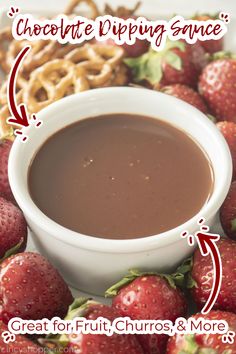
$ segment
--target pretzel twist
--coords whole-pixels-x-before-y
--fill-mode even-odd
[[[122,48],[116,46],[100,44],[87,44],[82,47],[78,47],[69,53],[67,54],[65,58],[75,63],[76,64],[80,64],[78,63],[86,61],[101,62],[105,62],[111,66],[113,68],[115,68],[121,63],[124,56],[124,52]]]
[[[25,40],[19,41],[13,40],[9,47],[6,59],[8,63],[11,67],[14,63],[16,57],[19,53],[25,46],[30,44],[32,50],[28,54],[23,63],[22,72],[32,72],[33,70],[46,63],[50,60],[55,52],[59,48],[60,44],[55,41],[44,40],[29,42]]]
[[[80,70],[70,61],[62,59],[56,59],[35,70],[35,71],[31,76],[30,80],[27,86],[23,91],[23,100],[26,104],[30,113],[36,113],[50,104],[72,93],[80,92],[90,88],[84,72],[82,69]]]
[[[31,45],[31,50],[25,59],[17,76],[16,88],[17,92],[17,104],[25,103],[29,113],[36,113],[52,103],[64,97],[72,94],[99,87],[118,86],[126,85],[128,81],[128,72],[127,68],[123,63],[124,52],[122,48],[104,43],[92,44],[88,42],[84,44],[75,45],[71,44],[61,44],[55,41],[46,40],[42,40],[30,42],[26,40],[16,41],[12,36],[10,27],[0,31],[0,66],[3,70],[5,74],[9,74],[10,70],[14,63],[16,57],[23,48],[27,45]],[[0,88],[0,135],[7,135],[12,127],[5,122],[10,115],[7,99],[7,77]],[[93,0],[72,0],[68,6],[65,13],[69,16],[74,18],[76,8],[85,3],[91,12],[89,17],[93,19],[99,15],[99,11]]]
[[[0,31],[0,66],[4,73],[9,73],[11,67],[8,62],[7,58],[8,48],[12,41],[13,41],[12,32],[10,27],[8,27],[1,30]]]
[[[71,61],[79,67],[85,69],[88,81],[91,87],[92,88],[96,88],[106,86],[108,82],[112,82],[112,78],[114,77],[117,67],[121,64],[124,52],[121,48],[113,46],[95,45],[88,44],[80,48],[77,48],[72,51],[67,55],[66,54],[66,59]]]
[[[74,14],[77,7],[84,3],[85,4],[86,4],[89,10],[89,12],[88,16],[90,19],[94,19],[100,15],[99,11],[97,6],[93,0],[71,0],[64,12],[66,15],[70,15]]]
[[[105,61],[114,69],[122,63],[122,59],[124,58],[124,50],[120,47],[112,45],[96,44],[92,45],[91,45],[97,56],[98,56],[103,60]]]
[[[0,89],[0,105],[4,106],[5,105],[8,103],[7,88],[8,90],[8,79],[6,79],[2,85]],[[18,74],[16,82],[16,91],[17,93],[22,89],[27,86],[27,82],[28,82],[26,78],[19,74]]]

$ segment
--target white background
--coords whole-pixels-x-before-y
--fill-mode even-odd
[[[156,14],[160,13],[161,15],[166,14],[172,14],[177,13],[186,14],[193,13],[197,11],[201,12],[210,11],[217,11],[221,10],[230,12],[232,15],[236,13],[236,0],[169,0],[142,0],[142,7],[145,12],[151,14],[155,13]],[[67,0],[11,0],[13,1],[5,0],[0,0],[0,10],[11,5],[18,5],[22,7],[22,9],[33,10],[46,10],[58,12],[63,10],[67,3]],[[115,6],[117,4],[122,5],[131,6],[137,2],[137,0],[97,0],[97,3],[100,4],[109,3]]]

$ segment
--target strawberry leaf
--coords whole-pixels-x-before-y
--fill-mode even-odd
[[[184,350],[182,350],[178,353],[181,354],[216,354],[219,352],[214,349],[210,348],[200,348],[195,339],[195,335],[193,334],[189,335],[185,335],[185,345]]]
[[[69,307],[68,312],[65,318],[65,320],[71,320],[75,318],[76,317],[84,317],[87,309],[88,309],[89,304],[94,303],[91,298],[84,298],[83,297],[75,299],[71,306]]]
[[[38,342],[45,347],[51,350],[52,351],[46,354],[48,354],[55,353],[53,354],[58,354],[63,352],[62,349],[67,347],[67,346],[69,342],[68,336],[66,334],[58,335],[51,335],[53,334],[49,335],[45,338],[39,339]],[[88,308],[90,304],[95,304],[97,303],[88,298],[81,297],[74,300],[74,301],[69,307],[68,312],[64,320],[72,320],[76,317],[84,317]]]
[[[216,123],[217,120],[216,119],[213,115],[209,114],[207,114],[207,117],[214,123]]]
[[[132,70],[133,77],[135,82],[139,82],[145,80],[151,83],[152,85],[160,83],[163,76],[162,65],[165,62],[175,69],[180,71],[182,66],[182,61],[180,57],[171,49],[178,49],[184,52],[185,48],[185,43],[182,41],[167,41],[165,48],[161,52],[157,52],[151,49],[146,53],[139,57],[135,58],[128,58],[124,59],[124,63]]]
[[[175,53],[171,51],[168,51],[166,54],[165,59],[168,64],[175,69],[179,71],[181,70],[182,66],[182,61],[180,57]]]
[[[197,284],[197,283],[192,277],[189,273],[186,278],[186,286],[188,289],[192,289],[193,288],[198,287]]]
[[[129,274],[127,275],[111,287],[105,292],[105,297],[112,297],[117,295],[120,289],[121,289],[132,282],[134,280],[142,274],[137,270],[130,270]]]
[[[146,69],[147,75],[146,79],[152,83],[153,84],[161,82],[162,76],[161,59],[157,57],[154,55],[152,55],[146,63]]]
[[[219,51],[221,52],[217,52],[208,56],[209,61],[213,61],[223,59],[232,59],[236,60],[236,54],[233,53],[229,51]]]
[[[162,77],[162,72],[161,67],[160,58],[158,58],[157,53],[153,51],[149,51],[149,52],[137,58],[130,58],[124,59],[125,64],[131,68],[132,70],[135,81],[138,82],[145,80],[149,81],[152,85],[160,81]]]
[[[175,289],[176,287],[175,281],[173,277],[171,276],[173,275],[164,274],[160,275],[160,276],[166,280],[171,287]]]
[[[186,45],[183,41],[175,41],[167,40],[166,45],[163,51],[164,53],[170,50],[170,49],[174,49],[175,48],[179,49],[183,52],[185,51]]]
[[[188,258],[182,262],[182,264],[177,268],[176,273],[180,273],[185,274],[189,273],[192,269],[193,264],[193,260],[192,257],[190,257]]]
[[[218,354],[218,350],[216,351],[215,349],[209,348],[201,348],[203,349],[199,349],[196,353],[203,354]]]
[[[177,268],[176,272],[171,275],[174,282],[177,286],[182,288],[186,288],[187,279],[188,279],[190,271],[191,271],[193,263],[192,257],[189,258],[183,261],[183,263]]]
[[[236,231],[236,218],[232,220],[231,223],[231,229],[233,232]]]
[[[81,298],[76,298],[73,302],[69,307],[68,312],[70,312],[76,309],[77,309],[85,304],[86,304],[89,299],[88,298],[80,297]]]
[[[199,353],[198,349],[199,349],[198,345],[196,343],[195,339],[195,335],[193,334],[189,335],[185,335],[185,348],[178,353],[181,354],[194,354]]]
[[[117,295],[122,288],[128,285],[132,282],[137,278],[143,276],[150,276],[152,275],[161,277],[165,279],[169,284],[172,288],[176,288],[176,286],[179,286],[183,288],[185,287],[186,280],[185,275],[186,274],[191,270],[192,264],[189,258],[187,260],[183,262],[183,264],[179,267],[178,268],[176,272],[172,274],[164,274],[156,272],[140,272],[139,270],[135,269],[131,269],[127,275],[111,287],[105,292],[105,297],[113,297]]]
[[[4,261],[4,260],[17,253],[21,247],[24,241],[24,240],[25,239],[21,238],[20,242],[7,251],[6,252],[3,257],[3,258],[0,259],[0,263]]]

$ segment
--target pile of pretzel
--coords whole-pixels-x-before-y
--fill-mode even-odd
[[[7,76],[0,89],[0,135],[5,134],[9,131],[9,125],[5,123],[10,114],[8,107],[7,95],[8,76],[17,55],[26,44],[30,44],[32,48],[18,74],[16,87],[17,91],[17,104],[25,103],[29,113],[36,113],[52,103],[66,96],[76,93],[95,88],[111,86],[122,86],[127,84],[128,79],[127,70],[123,62],[124,53],[122,48],[115,46],[104,44],[100,44],[86,43],[81,46],[69,44],[63,45],[55,41],[41,41],[28,42],[24,40],[18,42],[12,37],[11,28],[6,28],[0,31],[0,68]],[[65,11],[65,15],[76,15],[75,9],[82,3],[86,3],[90,11],[89,18],[96,18],[99,14],[98,8],[92,0],[72,0]]]

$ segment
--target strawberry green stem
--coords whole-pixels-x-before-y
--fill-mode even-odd
[[[236,231],[236,218],[232,220],[231,223],[231,229],[233,232]]]
[[[172,49],[178,49],[184,53],[186,46],[183,41],[172,41],[168,40],[165,47],[162,51],[158,52],[152,49],[151,49],[146,53],[136,58],[128,58],[124,59],[125,64],[131,69],[135,82],[140,82],[144,80],[148,81],[153,85],[160,83],[163,76],[162,65],[164,61],[166,63],[176,70],[180,71],[182,68],[182,60],[179,55],[177,55]]]
[[[221,52],[217,52],[213,54],[208,57],[210,61],[214,61],[224,59],[231,59],[236,60],[236,54],[233,53],[229,51],[219,51]]]
[[[189,335],[185,335],[184,349],[180,350],[179,354],[216,354],[219,352],[214,349],[210,348],[200,348],[195,339],[195,335],[193,334]]]
[[[171,287],[176,288],[176,286],[184,288],[185,286],[186,277],[185,277],[190,271],[192,267],[192,262],[191,258],[189,258],[182,263],[182,265],[177,268],[176,272],[175,272],[171,274],[161,274],[157,272],[142,272],[138,270],[134,269],[129,270],[129,273],[123,278],[115,284],[108,289],[105,294],[106,297],[112,297],[116,296],[121,289],[126,286],[133,282],[136,278],[144,276],[159,276],[163,278],[168,282]]]
[[[67,347],[69,341],[68,337],[65,333],[61,335],[50,335],[45,338],[39,339],[39,343],[50,350],[52,351],[48,354],[54,353],[55,354],[59,353],[63,353],[62,349]],[[74,301],[70,306],[68,310],[68,312],[64,320],[72,320],[76,317],[83,317],[85,316],[88,309],[91,304],[97,304],[97,302],[93,301],[92,300],[92,299],[82,297],[74,300]]]
[[[86,298],[82,297],[74,300],[74,301],[70,306],[68,310],[68,312],[65,318],[65,320],[71,320],[75,318],[76,317],[84,317],[88,308],[89,305],[92,304],[97,303],[91,300],[93,299],[89,298]]]
[[[6,252],[4,256],[0,259],[0,263],[1,263],[6,259],[15,254],[16,254],[21,247],[24,241],[24,240],[25,239],[21,238],[20,242],[7,251]]]

